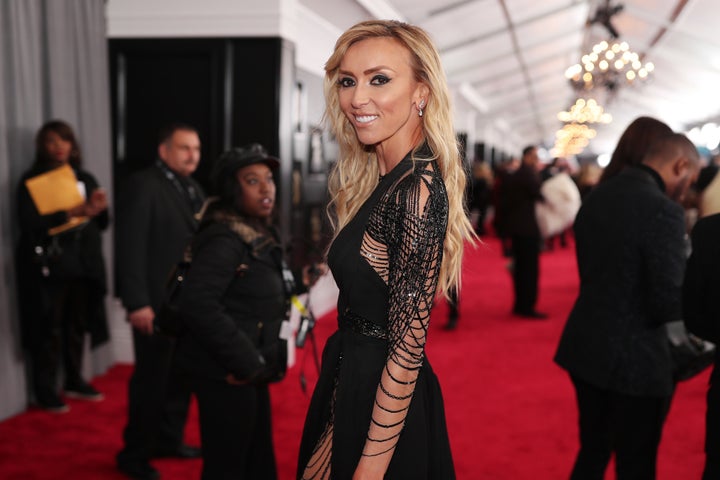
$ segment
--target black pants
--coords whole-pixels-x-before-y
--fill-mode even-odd
[[[513,235],[512,240],[512,250],[514,261],[513,276],[515,300],[513,311],[520,313],[528,313],[534,311],[538,295],[539,260],[540,244],[540,238],[535,236],[523,236]]]
[[[65,387],[71,387],[83,383],[81,372],[85,334],[87,325],[88,285],[84,280],[62,280],[47,284],[51,308],[47,314],[40,318],[34,331],[31,352],[33,363],[33,383],[34,393],[38,401],[57,394],[57,385],[60,363],[62,362],[64,369]]]
[[[182,443],[184,430],[190,401],[190,388],[179,372],[174,363],[175,340],[161,334],[145,335],[133,329],[135,364],[134,370],[128,386],[128,421],[124,431],[124,448],[118,455],[118,462],[147,461],[155,450],[174,450]]]
[[[459,316],[459,293],[457,288],[454,288],[449,291],[449,299],[447,300],[448,310],[448,318],[456,320]]]
[[[705,446],[706,460],[702,480],[715,480],[720,479],[720,368],[718,368],[719,363],[720,351],[716,355],[715,364],[710,379],[709,389],[707,395],[706,427]]]
[[[665,419],[669,410],[672,396],[660,397],[631,396],[596,387],[574,376],[571,376],[576,392],[579,412],[580,448],[570,479],[575,480],[602,480],[612,453],[615,454],[617,480],[652,480],[656,478],[656,466],[657,452]]]
[[[203,460],[202,480],[273,480],[277,479],[276,466],[272,438],[270,397],[267,386],[234,386],[223,381],[191,376],[191,382],[198,402]]]

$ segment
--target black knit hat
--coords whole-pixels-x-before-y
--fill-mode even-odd
[[[210,177],[213,185],[218,189],[225,179],[234,176],[235,172],[240,169],[250,165],[261,163],[266,165],[272,170],[277,169],[280,163],[278,159],[269,155],[263,146],[257,143],[253,143],[239,148],[233,148],[222,153],[215,162]]]
[[[266,165],[271,169],[276,169],[280,163],[278,159],[269,155],[263,146],[257,143],[253,143],[239,148],[233,148],[222,153],[215,163],[214,172],[218,173],[222,172],[223,175],[233,174],[239,169],[253,164],[262,163]]]

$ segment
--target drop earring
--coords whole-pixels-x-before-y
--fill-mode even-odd
[[[425,106],[425,100],[423,99],[422,98],[418,106],[418,116],[421,117],[423,116],[423,109]]]

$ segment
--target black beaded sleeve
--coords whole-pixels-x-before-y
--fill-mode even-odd
[[[444,184],[435,162],[418,160],[416,165],[393,185],[374,209],[366,226],[360,250],[360,254],[388,286],[387,358],[376,392],[368,431],[362,454],[361,463],[370,463],[387,468],[400,438],[424,358],[424,350],[431,309],[438,281],[448,217],[448,199]],[[317,442],[301,476],[302,479],[329,480],[332,476],[330,462],[332,454],[334,431],[334,388],[329,418],[324,430]]]
[[[448,216],[448,202],[444,184],[434,162],[419,162],[414,169],[393,188],[389,190],[380,207],[371,216],[363,242],[363,255],[389,286],[388,343],[387,360],[377,390],[366,442],[362,453],[363,457],[378,457],[388,454],[387,463],[399,440],[424,358],[424,350],[431,309],[438,281]]]

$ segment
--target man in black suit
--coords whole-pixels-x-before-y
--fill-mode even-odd
[[[512,245],[514,297],[515,295],[513,313],[518,316],[537,319],[545,318],[546,314],[539,312],[535,309],[538,295],[539,260],[541,237],[535,213],[535,203],[544,200],[540,191],[541,181],[538,169],[539,157],[535,146],[524,147],[520,167],[509,177],[503,188],[505,193],[504,210],[504,218],[505,233],[511,237]]]
[[[700,219],[695,225],[692,231],[692,252],[687,264],[683,287],[683,309],[685,324],[690,331],[700,337],[716,344],[720,344],[720,302],[717,297],[720,290],[720,214],[715,214]],[[720,350],[716,350],[714,365],[709,384],[707,395],[705,446],[706,459],[702,480],[712,480],[720,478],[720,366]]]
[[[197,131],[191,126],[174,124],[161,131],[157,160],[153,165],[132,175],[118,201],[116,250],[119,293],[133,329],[135,364],[128,391],[128,422],[124,431],[124,448],[117,455],[118,469],[132,478],[145,480],[159,478],[159,473],[148,463],[151,457],[168,456],[187,458],[200,456],[199,450],[183,444],[183,434],[190,398],[189,389],[183,385],[172,367],[175,344],[171,338],[155,333],[154,318],[163,299],[168,272],[182,257],[184,249],[197,227],[196,213],[201,209],[204,198],[201,188],[191,177],[200,160],[200,141]]]
[[[589,194],[579,212],[574,225],[580,283],[580,292],[563,332],[555,358],[556,362],[569,373],[576,391],[579,412],[580,448],[571,478],[576,480],[602,479],[610,457],[614,451],[618,479],[654,479],[657,451],[665,418],[674,388],[671,361],[665,323],[682,318],[681,289],[685,263],[685,226],[683,209],[679,204],[698,172],[699,157],[694,145],[682,134],[672,134],[658,139],[649,147],[642,163],[636,166],[627,166],[618,174],[601,183]]]

